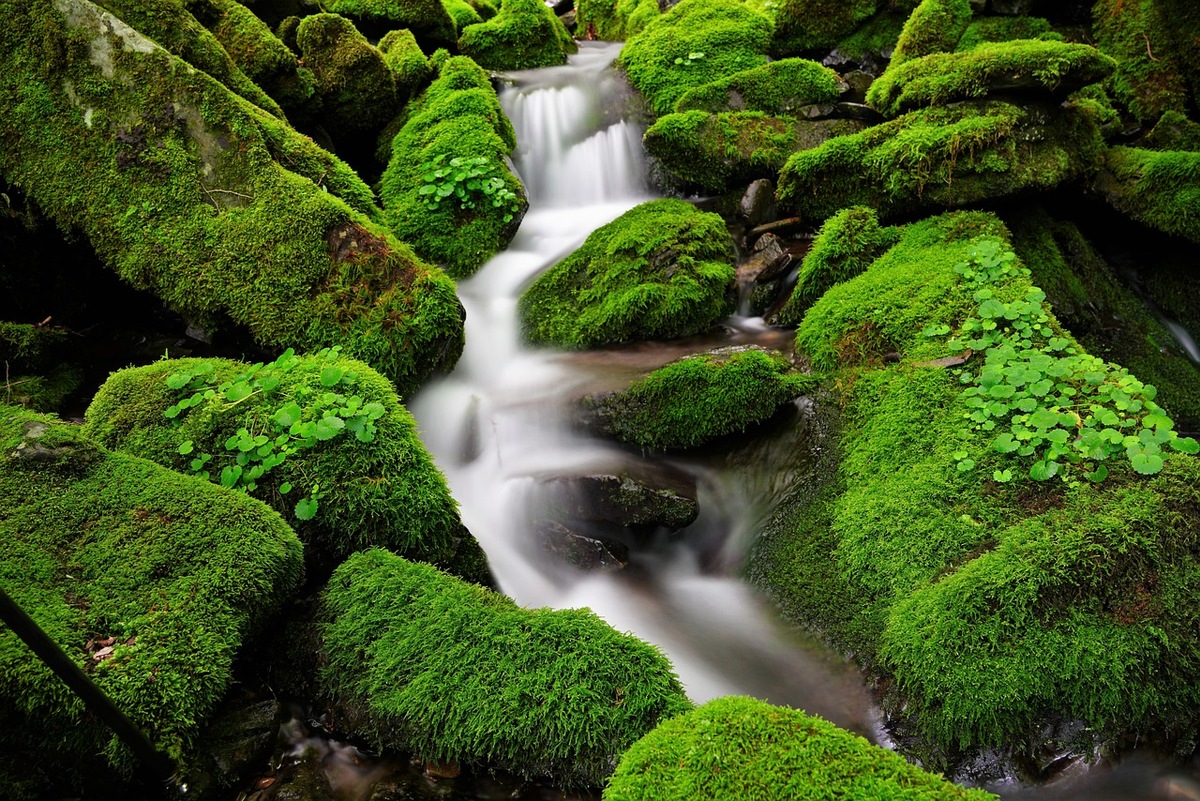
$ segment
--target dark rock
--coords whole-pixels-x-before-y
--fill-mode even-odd
[[[800,232],[804,227],[803,220],[799,217],[789,217],[761,225],[752,229],[747,236],[747,241],[756,242],[758,238],[768,233],[785,236]]]
[[[762,178],[751,182],[740,200],[737,213],[745,222],[747,226],[754,227],[773,219],[775,212],[774,191],[774,183],[769,178]]]
[[[559,19],[568,30],[569,31],[574,31],[577,26],[577,10],[573,9],[565,13],[559,15]]]
[[[202,797],[205,792],[228,789],[241,783],[256,770],[264,768],[278,737],[284,713],[281,706],[276,700],[267,700],[245,707],[234,708],[215,717],[210,723],[201,737],[194,762],[197,766],[197,775],[188,779],[188,786],[193,797]]]
[[[828,118],[834,116],[837,111],[837,104],[827,103],[820,103],[816,104],[809,104],[798,107],[792,111],[793,116],[803,119],[815,120]]]
[[[625,544],[613,539],[595,537],[573,530],[564,523],[545,521],[537,525],[537,533],[541,544],[546,552],[577,569],[590,572],[606,572],[626,568],[629,563],[629,551]]]
[[[261,797],[264,801],[337,801],[337,797],[322,767],[322,757],[314,748],[308,748],[297,763],[281,770],[277,779]]]
[[[839,102],[836,106],[836,113],[839,117],[873,123],[881,122],[884,118],[874,109],[862,103],[848,102]]]
[[[769,233],[759,237],[755,243],[753,253],[738,266],[738,282],[741,287],[769,282],[786,272],[793,259],[781,239],[774,234]]]
[[[553,496],[553,503],[565,518],[608,522],[620,526],[660,526],[671,529],[683,528],[695,520],[699,512],[694,475],[667,464],[640,461],[620,464],[611,470],[599,470],[573,475],[555,477],[545,482]]]
[[[876,76],[864,71],[855,69],[843,75],[843,79],[849,87],[848,91],[843,97],[844,102],[864,103],[867,91]]]
[[[991,7],[992,13],[999,15],[1012,16],[1023,16],[1027,15],[1031,12],[1033,4],[1033,0],[991,0]],[[976,5],[973,1],[972,6]]]

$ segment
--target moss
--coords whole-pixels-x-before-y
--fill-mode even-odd
[[[23,190],[62,227],[84,235],[102,261],[134,287],[150,291],[190,320],[211,330],[242,325],[265,347],[317,348],[337,343],[383,372],[408,394],[434,370],[453,363],[461,349],[461,309],[449,279],[418,261],[410,251],[334,195],[288,168],[294,155],[311,174],[322,164],[313,144],[127,28],[98,32],[100,26],[117,24],[82,0],[73,0],[71,25],[45,0],[27,3],[5,0],[2,9],[15,38],[0,56],[0,104],[6,112],[0,130],[0,175]],[[363,187],[342,164],[327,185]]]
[[[761,111],[770,114],[789,114],[806,105],[833,102],[840,97],[840,80],[836,73],[814,61],[794,58],[771,62],[763,66],[744,71],[689,90],[682,95],[675,105],[675,111],[701,110],[714,113],[724,111]]]
[[[598,419],[602,429],[623,442],[651,448],[688,448],[725,436],[741,432],[769,418],[783,405],[801,394],[812,381],[810,377],[791,373],[791,364],[779,354],[755,347],[736,347],[685,358],[657,370],[618,393],[588,397],[583,406]]]
[[[1028,40],[979,45],[968,52],[938,53],[907,61],[891,69],[871,84],[866,101],[886,116],[894,116],[912,109],[967,99],[982,98],[991,93],[1014,90],[1048,94],[1060,98],[1084,86],[1104,80],[1116,66],[1114,61],[1089,45]]]
[[[889,4],[866,23],[837,43],[836,51],[845,57],[863,63],[890,59],[911,9],[903,10],[893,4]]]
[[[1019,16],[998,16],[975,19],[971,22],[957,44],[956,51],[961,52],[970,50],[982,44],[1023,40],[1064,41],[1064,36],[1053,30],[1048,20],[1039,17]]]
[[[470,275],[510,241],[526,205],[523,186],[507,167],[507,157],[515,146],[515,135],[485,72],[469,58],[459,56],[447,59],[441,66],[439,75],[421,96],[411,103],[404,122],[392,143],[391,158],[381,180],[381,193],[389,226],[400,238],[411,243],[421,256],[437,262],[456,278]],[[483,159],[483,168],[490,176],[499,178],[518,200],[515,214],[511,205],[494,206],[481,195],[471,195],[478,205],[465,209],[451,197],[430,210],[428,196],[421,193],[436,159],[449,163],[452,159]]]
[[[994,799],[991,793],[960,788],[905,761],[902,757],[821,719],[796,710],[745,697],[722,697],[659,725],[625,752],[603,794],[604,801],[715,801],[733,798],[817,800],[849,799]]]
[[[1176,151],[1155,151],[1137,148],[1113,147],[1104,156],[1104,168],[1097,173],[1095,187],[1113,207],[1147,226],[1200,243],[1200,152]]]
[[[629,39],[620,54],[619,62],[633,85],[649,101],[655,115],[668,114],[685,91],[765,64],[772,28],[770,19],[734,0],[683,0],[662,15],[655,18],[639,33]]]
[[[974,101],[916,111],[851,136],[837,137],[812,150],[798,152],[790,157],[780,174],[777,193],[782,205],[819,220],[851,205],[866,205],[878,210],[882,216],[926,207],[952,207],[1025,191],[1047,189],[1091,170],[1104,143],[1091,117],[1075,109],[1036,104],[1020,107],[1001,101]]]
[[[482,23],[483,19],[475,8],[464,0],[442,0],[444,6],[454,22],[459,37],[467,26]]]
[[[702,331],[733,310],[731,288],[734,278],[732,239],[719,215],[698,211],[685,201],[666,199],[643,203],[593,232],[579,249],[547,271],[525,291],[519,302],[519,315],[525,338],[534,344],[581,348],[656,338],[680,337]]]
[[[491,20],[463,31],[458,43],[461,54],[470,57],[486,70],[518,70],[559,65],[566,63],[567,55],[576,51],[576,45],[562,23],[541,0],[506,0],[498,14]]]
[[[787,301],[771,323],[793,327],[799,323],[808,309],[833,286],[856,277],[896,242],[898,232],[894,229],[880,227],[875,211],[867,207],[858,206],[840,211],[826,220],[803,261],[793,290]]]
[[[390,32],[379,41],[378,48],[383,55],[385,63],[394,75],[398,95],[406,100],[417,96],[428,84],[432,77],[432,71],[427,58],[421,50],[412,33],[405,29]]]
[[[1164,112],[1154,127],[1138,144],[1143,147],[1156,150],[1180,150],[1200,152],[1200,124],[1175,111]]]
[[[278,515],[257,501],[128,455],[105,452],[75,426],[8,406],[0,409],[0,584],[91,679],[177,764],[185,763],[200,726],[230,685],[231,663],[242,642],[278,610],[302,578],[301,544]],[[54,775],[45,777],[40,791],[70,783],[77,792],[94,783],[97,760],[127,772],[134,760],[109,730],[86,714],[82,704],[8,629],[0,631],[0,741],[6,751],[33,747],[54,754]],[[98,655],[101,640],[111,644],[111,656]]]
[[[827,51],[835,46],[839,40],[850,34],[878,12],[883,3],[878,0],[782,0],[775,12],[775,29],[771,46],[772,55],[779,57],[813,51]]]
[[[755,111],[713,114],[696,110],[662,116],[646,132],[643,139],[646,150],[669,172],[686,184],[712,191],[722,191],[757,178],[774,178],[792,153],[817,146],[830,138],[862,130],[863,125],[854,121],[833,119],[813,121],[768,115]]]
[[[333,135],[378,129],[399,111],[396,81],[383,56],[354,26],[350,20],[332,13],[305,16],[297,29],[296,38],[302,60],[312,72],[322,104],[321,121]]]
[[[115,372],[100,389],[87,411],[87,432],[104,446],[148,459],[181,472],[192,472],[189,463],[203,453],[213,457],[203,468],[216,482],[240,451],[225,447],[228,439],[242,429],[275,437],[280,428],[274,421],[275,413],[294,401],[301,408],[302,420],[319,421],[331,405],[322,398],[328,391],[359,398],[359,407],[379,403],[383,410],[372,440],[365,442],[349,433],[298,451],[260,478],[253,493],[281,513],[313,552],[309,556],[336,564],[355,551],[374,546],[386,547],[416,559],[444,564],[452,558],[460,542],[471,537],[463,527],[444,480],[418,438],[415,422],[400,402],[389,382],[362,362],[330,355],[289,358],[286,368],[268,367],[266,372],[280,379],[274,391],[260,391],[233,405],[218,395],[168,420],[165,412],[193,391],[170,389],[166,380],[174,375],[195,373],[201,365],[212,365],[210,383],[215,386],[253,372],[253,366],[227,360],[168,360]],[[318,513],[310,522],[299,519],[294,512],[298,498],[305,497],[313,486],[319,487]],[[353,375],[354,381],[328,385],[329,370]],[[180,453],[182,443],[193,442],[186,456]],[[283,484],[295,487],[289,494],[280,491]]]
[[[362,711],[358,731],[381,746],[415,752],[424,759],[489,764],[528,777],[549,775],[563,785],[596,784],[610,773],[618,755],[661,720],[691,708],[669,664],[656,648],[612,629],[589,610],[525,610],[503,596],[449,577],[426,565],[412,564],[379,549],[355,555],[334,573],[324,597],[330,618],[323,635],[329,662],[321,676],[329,695]]]
[[[577,4],[577,30],[585,31],[597,39],[611,41],[622,41],[635,35],[644,29],[646,25],[661,14],[657,0],[604,0],[580,0]]]
[[[936,53],[954,51],[959,41],[966,31],[971,21],[972,11],[969,0],[922,0],[909,17],[902,30],[893,52],[889,70],[907,61]]]
[[[354,20],[363,30],[385,32],[402,28],[411,30],[422,44],[429,47],[453,46],[458,36],[453,20],[440,0],[328,0],[322,3],[322,9]]]

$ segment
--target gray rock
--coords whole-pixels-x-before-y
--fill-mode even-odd
[[[196,776],[189,778],[190,797],[203,797],[208,792],[231,788],[241,783],[255,771],[264,768],[276,743],[283,718],[282,706],[276,700],[267,700],[245,707],[234,708],[217,716],[209,723],[200,739],[194,764],[200,766]]]
[[[610,523],[620,527],[643,526],[659,526],[673,530],[683,528],[695,520],[699,512],[695,477],[664,462],[639,462],[621,463],[610,470],[598,470],[547,479],[545,483],[551,494],[553,508],[561,513],[555,517]]]
[[[590,572],[606,572],[623,569],[629,564],[629,547],[613,539],[594,537],[571,528],[562,522],[544,521],[537,525],[537,534],[541,544],[546,552],[577,569]]]
[[[738,216],[742,218],[749,227],[757,226],[774,218],[775,214],[775,190],[773,182],[767,178],[762,178],[751,182],[740,200],[737,211]]]
[[[867,122],[873,124],[883,121],[883,116],[879,112],[863,103],[845,102],[840,102],[836,104],[836,113],[839,117]]]
[[[843,75],[843,79],[849,87],[849,91],[843,95],[842,100],[848,102],[863,103],[868,89],[876,77],[862,70],[853,70]]]

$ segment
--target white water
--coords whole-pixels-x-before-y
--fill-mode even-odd
[[[466,311],[466,350],[453,375],[425,389],[411,404],[426,443],[448,479],[467,525],[485,549],[500,588],[524,606],[589,607],[619,630],[631,632],[660,646],[672,661],[692,700],[699,703],[726,694],[746,694],[805,709],[860,732],[877,734],[860,676],[848,664],[821,652],[778,623],[773,612],[736,578],[701,571],[695,549],[677,543],[632,555],[633,567],[622,572],[589,575],[540,559],[532,525],[542,478],[634,457],[616,447],[571,431],[563,417],[567,399],[594,378],[575,360],[551,350],[531,350],[520,344],[516,318],[517,298],[528,283],[578,246],[591,231],[652,196],[645,186],[639,128],[610,113],[621,105],[621,86],[610,66],[620,46],[585,43],[568,66],[515,74],[500,99],[518,134],[517,167],[530,196],[530,209],[512,243],[458,289]],[[721,563],[736,567],[761,502],[731,474],[717,470],[700,474],[701,518],[682,537],[720,542]]]

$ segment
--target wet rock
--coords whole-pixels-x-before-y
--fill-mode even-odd
[[[563,523],[553,522],[544,522],[538,525],[538,535],[546,552],[577,569],[589,572],[606,572],[626,568],[629,563],[629,554],[627,546],[615,540],[596,538],[573,530]]]
[[[745,222],[747,226],[754,227],[770,220],[774,217],[774,183],[768,178],[762,178],[754,181],[748,186],[739,203],[737,213]]]
[[[865,101],[867,91],[874,80],[875,76],[865,71],[856,69],[848,72],[842,76],[849,89],[843,97],[843,102],[860,103]]]
[[[188,780],[189,791],[199,798],[207,792],[230,788],[242,782],[256,770],[265,766],[276,741],[283,718],[282,706],[276,700],[266,700],[247,707],[234,708],[214,718],[201,737],[194,762],[198,775]]]
[[[747,236],[747,241],[756,241],[760,237],[766,234],[774,234],[780,236],[787,236],[801,231],[804,227],[804,221],[799,217],[788,217],[758,226],[752,229]]]
[[[554,497],[554,502],[567,516],[583,520],[608,522],[621,526],[653,525],[673,529],[683,528],[695,520],[699,512],[695,477],[689,473],[662,462],[630,462],[617,468],[549,479],[546,484]]]
[[[437,779],[450,779],[457,778],[462,772],[459,763],[452,761],[429,761],[425,763],[424,772],[426,776]]]
[[[276,781],[259,797],[264,801],[336,801],[338,797],[335,793],[323,769],[321,755],[314,749],[307,749],[297,763],[280,771]]]
[[[822,104],[810,104],[796,108],[792,113],[799,118],[812,120],[829,118],[836,114],[838,104],[828,103]]]
[[[852,102],[840,102],[836,105],[835,112],[839,117],[867,122],[873,124],[880,122],[884,119],[876,110],[862,103]]]

